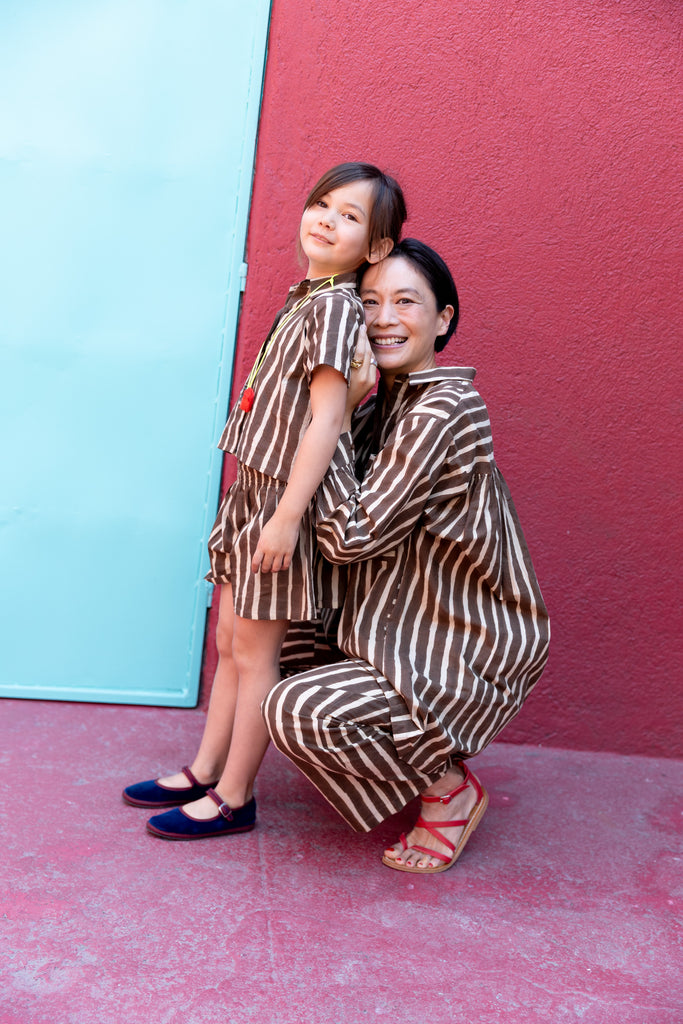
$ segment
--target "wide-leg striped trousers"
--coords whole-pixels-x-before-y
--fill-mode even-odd
[[[357,831],[367,831],[400,809],[443,773],[429,776],[399,758],[392,736],[391,717],[405,717],[407,710],[402,699],[370,665],[360,660],[348,660],[301,673],[276,685],[264,701],[263,712],[273,742],[309,779],[347,822]]]

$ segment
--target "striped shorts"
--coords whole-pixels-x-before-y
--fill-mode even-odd
[[[298,542],[289,569],[271,573],[252,573],[251,564],[263,526],[272,516],[287,485],[240,463],[237,479],[224,496],[209,538],[208,547],[211,567],[205,578],[216,585],[231,583],[233,593],[235,614],[243,618],[266,620],[310,620],[316,617],[316,599],[313,560],[314,548],[312,519],[308,510],[301,522]]]
[[[348,660],[297,675],[276,685],[263,703],[263,714],[273,742],[307,777],[355,831],[367,831],[401,809],[414,797],[443,774],[444,767],[434,775],[427,775],[398,757],[391,729],[392,710],[398,718],[406,713],[405,703],[372,666],[361,660]]]

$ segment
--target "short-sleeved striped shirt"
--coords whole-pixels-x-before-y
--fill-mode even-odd
[[[317,535],[322,553],[333,563],[347,564],[348,590],[339,630],[340,647],[348,657],[370,663],[405,701],[405,712],[392,716],[392,731],[400,757],[426,773],[440,768],[455,751],[467,757],[480,751],[517,712],[544,669],[549,643],[548,617],[510,492],[494,460],[488,410],[472,383],[474,369],[437,368],[397,377],[390,395],[381,392],[359,413],[353,437],[344,433],[317,497]],[[367,465],[359,475],[356,460]]]
[[[232,410],[219,442],[220,448],[235,455],[240,462],[274,479],[287,482],[293,462],[310,419],[310,379],[317,366],[328,365],[340,371],[347,380],[359,330],[364,321],[362,305],[355,289],[356,274],[335,275],[333,285],[324,285],[325,279],[304,281],[290,290],[286,304],[278,314],[262,350],[267,352],[254,383],[255,398],[251,411],[241,410],[239,401]],[[283,325],[270,349],[269,339]],[[290,315],[303,298],[303,303]]]

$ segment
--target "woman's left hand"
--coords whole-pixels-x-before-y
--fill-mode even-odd
[[[360,329],[358,341],[351,365],[351,373],[347,392],[346,407],[343,430],[348,431],[351,426],[351,417],[354,410],[367,396],[374,388],[377,378],[377,364],[372,353],[365,326]]]

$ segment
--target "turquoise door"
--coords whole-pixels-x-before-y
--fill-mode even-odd
[[[0,6],[0,79],[5,99],[0,110],[0,573],[0,696],[191,706],[196,702],[209,588],[204,582],[206,541],[217,507],[221,459],[215,447],[227,410],[269,13],[267,0],[5,0]]]

